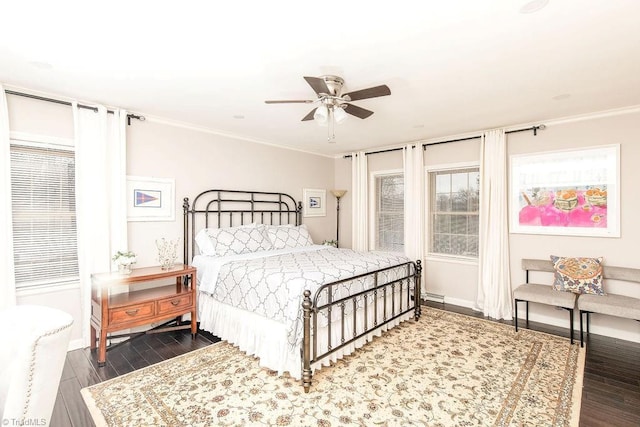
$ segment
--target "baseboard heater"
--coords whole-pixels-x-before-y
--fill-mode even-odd
[[[426,294],[426,298],[425,299],[429,301],[432,301],[440,303],[444,303],[445,296],[443,295],[436,294],[427,292]]]

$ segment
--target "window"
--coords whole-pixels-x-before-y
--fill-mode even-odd
[[[448,256],[474,258],[478,258],[479,200],[479,184],[480,176],[478,167],[470,167],[429,172],[430,193],[429,204],[430,219],[429,234],[429,252],[433,254]]]
[[[374,197],[375,203],[374,216],[374,225],[375,229],[373,234],[375,239],[373,246],[375,250],[404,252],[404,179],[402,173],[379,173],[374,175]]]
[[[65,283],[78,280],[79,274],[78,266],[75,199],[75,163],[73,147],[11,140],[11,172],[14,260],[17,289]]]

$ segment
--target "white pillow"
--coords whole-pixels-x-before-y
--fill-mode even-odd
[[[263,226],[256,226],[255,223],[250,225],[215,229],[215,228],[202,229],[196,236],[195,239],[201,254],[212,256],[222,256],[246,253],[272,249],[271,241],[269,239]]]
[[[313,245],[314,243],[307,229],[305,224],[296,227],[286,226],[269,227],[267,230],[269,238],[272,244],[274,249],[292,248]]]

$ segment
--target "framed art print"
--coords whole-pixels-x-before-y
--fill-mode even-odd
[[[131,176],[127,176],[127,221],[175,221],[175,210],[174,179],[169,179]]]
[[[511,156],[510,201],[510,232],[515,233],[608,237],[620,237],[620,202],[619,145],[609,145],[580,149]]]
[[[303,217],[315,217],[326,216],[326,190],[322,189],[303,189]]]

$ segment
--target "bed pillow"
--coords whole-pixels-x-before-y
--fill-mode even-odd
[[[244,226],[214,229],[216,228],[210,228],[201,230],[195,238],[201,254],[213,256],[223,256],[261,251],[272,249],[271,241],[269,239],[263,226],[257,226],[253,224],[249,226]]]
[[[205,255],[214,256],[216,251],[214,242],[209,236],[209,232],[214,232],[219,228],[206,228],[200,230],[196,235],[194,239],[198,247],[200,254]],[[254,228],[257,226],[257,222],[239,226],[232,228]]]
[[[583,258],[561,257],[551,255],[550,258],[553,263],[555,272],[553,288],[560,291],[568,291],[580,294],[585,294],[604,295],[603,285],[602,264],[603,258]]]
[[[313,245],[314,243],[307,229],[305,224],[296,227],[286,226],[268,227],[268,235],[274,249],[292,248]]]

